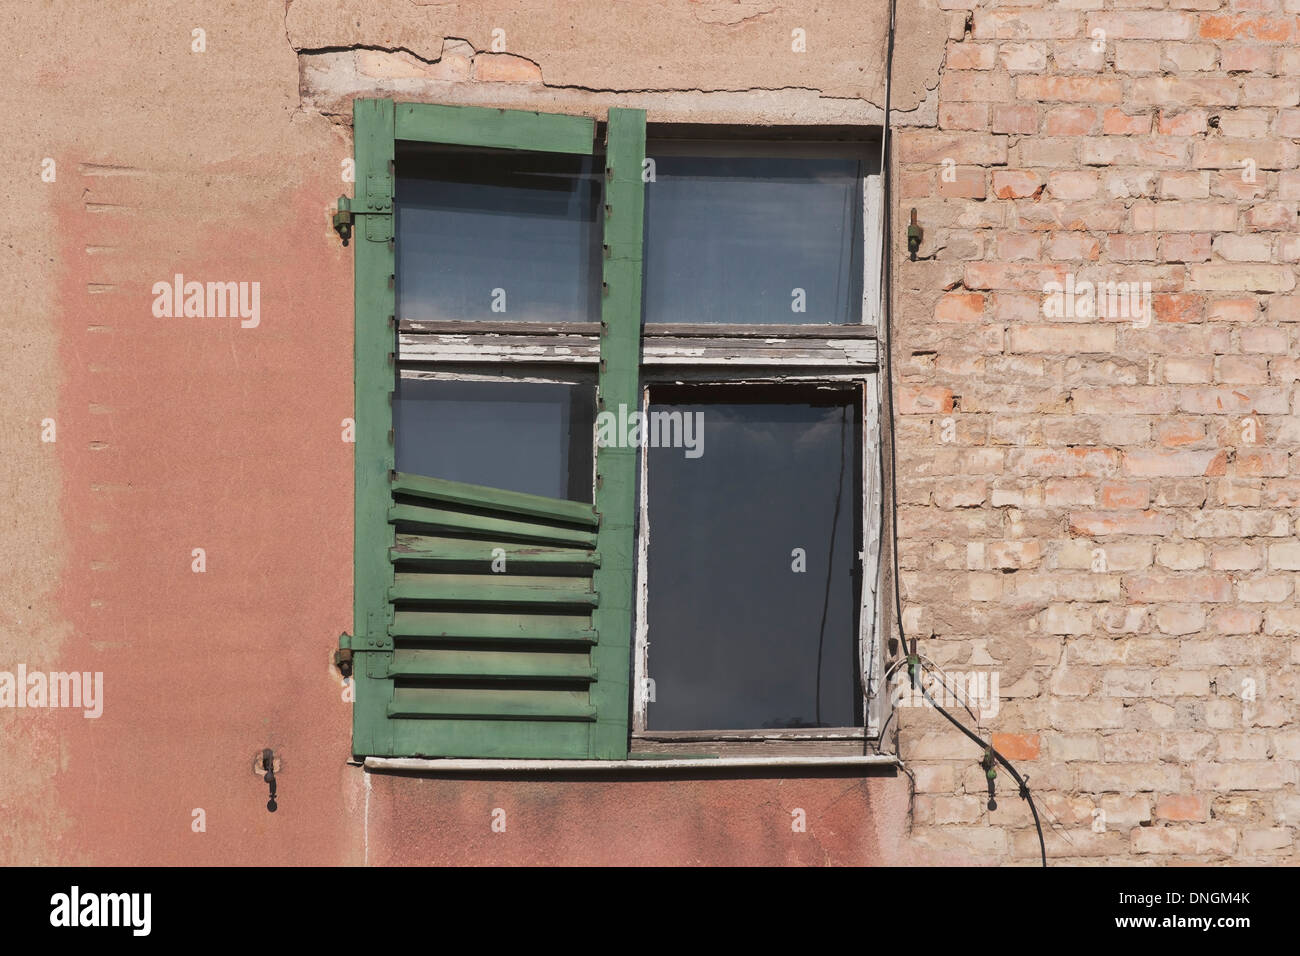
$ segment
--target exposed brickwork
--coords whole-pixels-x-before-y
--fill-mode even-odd
[[[909,128],[897,135],[897,223],[915,206],[926,235],[917,262],[898,260],[895,306],[899,554],[905,625],[932,660],[952,672],[999,674],[1001,707],[983,722],[1000,749],[1027,773],[1047,820],[1059,819],[1067,835],[1046,834],[1054,860],[1296,862],[1300,803],[1300,607],[1296,598],[1300,447],[1296,384],[1300,377],[1300,84],[1300,4],[1295,0],[1150,0],[1085,0],[1062,4],[973,3],[966,35],[950,41],[938,91],[937,128]],[[908,707],[899,712],[903,752],[916,776],[915,839],[1012,862],[1032,862],[1039,852],[1028,812],[1001,776],[999,808],[990,814],[978,752],[932,713]],[[1050,308],[1049,282],[1074,290],[1081,283],[1134,283],[1150,292],[1149,313]]]

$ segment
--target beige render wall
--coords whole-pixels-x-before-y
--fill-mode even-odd
[[[311,514],[314,508],[350,513],[350,457],[333,427],[350,410],[350,319],[338,305],[350,296],[350,262],[328,229],[327,210],[349,142],[324,120],[297,115],[296,57],[283,37],[283,10],[272,4],[8,4],[0,42],[5,268],[1,270],[4,456],[0,527],[6,573],[0,576],[0,667],[103,673],[103,715],[89,720],[74,710],[1,710],[0,861],[7,863],[347,862],[355,858],[343,809],[348,794],[320,730],[347,734],[322,640],[350,615],[349,575],[324,561],[314,568],[294,552],[325,554],[340,532]],[[259,330],[221,319],[159,320],[151,313],[151,285],[179,272],[200,280],[260,281],[265,292]],[[318,817],[286,820],[272,837],[261,819],[239,811],[259,796],[250,761],[256,748],[293,741],[303,794],[317,790]],[[304,479],[265,463],[287,447],[326,464]],[[200,836],[190,828],[194,809],[206,811],[210,829]],[[207,573],[190,570],[193,547],[207,550]],[[206,30],[206,52],[192,51],[193,29]],[[46,419],[55,423],[54,442],[41,441]]]
[[[3,580],[0,663],[103,669],[112,695],[100,722],[0,713],[6,737],[0,804],[20,822],[0,835],[0,860],[19,862],[362,862],[369,858],[370,784],[343,763],[348,718],[327,653],[350,619],[351,448],[338,442],[338,421],[351,413],[351,259],[328,228],[355,95],[603,114],[608,105],[645,106],[652,122],[880,123],[885,3],[667,2],[291,3],[62,5],[20,10],[5,37],[5,271],[2,540],[15,571]],[[1232,10],[1218,0],[1184,0],[1205,9],[1104,11],[1100,1],[967,11],[902,0],[891,95],[895,140],[895,359],[905,624],[944,668],[999,672],[1004,703],[988,725],[1071,833],[1048,840],[1054,858],[1293,860],[1297,757],[1293,513],[1300,486],[1293,474],[1297,228],[1296,10]],[[1027,813],[1006,789],[990,815],[972,748],[929,713],[901,710],[902,750],[918,784],[912,840],[884,858],[1033,861]],[[147,310],[149,284],[177,270],[204,279],[261,279],[265,335],[230,324],[160,326]],[[1043,282],[1071,271],[1084,278],[1154,283],[1156,318],[1147,329],[1120,322],[1046,322],[1041,311]],[[286,754],[282,784],[313,812],[268,820],[246,812],[262,784],[248,770],[253,750],[269,743]],[[914,205],[927,232],[918,263],[900,256],[903,216]],[[195,842],[188,816],[199,805],[223,824]],[[193,545],[208,546],[210,571],[189,573]],[[309,470],[265,469],[289,449]],[[38,442],[43,418],[58,419],[58,444]],[[1239,158],[1255,159],[1256,183],[1242,183]],[[806,30],[808,53],[790,51],[792,29]],[[55,183],[40,180],[42,158],[58,161]],[[1243,418],[1257,418],[1256,442],[1241,442]],[[192,29],[206,29],[207,51],[192,52]],[[1256,681],[1257,701],[1242,703],[1243,678]],[[506,52],[493,52],[493,28],[505,30]]]

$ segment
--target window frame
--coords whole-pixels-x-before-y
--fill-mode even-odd
[[[859,650],[863,696],[863,727],[776,731],[673,732],[680,740],[652,740],[666,733],[644,732],[645,707],[641,700],[646,634],[646,454],[633,448],[634,463],[626,496],[632,521],[629,640],[625,644],[623,681],[606,669],[618,661],[617,646],[602,664],[602,694],[623,693],[628,711],[622,748],[608,740],[591,759],[625,759],[631,756],[699,754],[703,745],[709,756],[762,754],[812,756],[872,753],[890,706],[883,679],[884,653],[880,584],[882,474],[881,470],[880,369],[877,340],[883,243],[882,169],[866,163],[863,184],[862,321],[843,325],[728,325],[642,324],[641,213],[636,214],[637,235],[623,238],[636,246],[637,273],[622,273],[635,290],[636,316],[631,402],[644,411],[649,390],[657,381],[856,384],[861,402],[861,576]],[[374,634],[385,608],[361,593],[367,581],[382,584],[393,570],[362,549],[372,544],[378,501],[387,512],[388,477],[393,467],[391,394],[404,368],[439,379],[571,382],[594,371],[598,381],[597,412],[608,404],[603,389],[611,331],[626,336],[630,329],[611,330],[604,302],[601,322],[564,323],[400,320],[394,302],[396,232],[393,211],[396,147],[400,140],[532,150],[538,145],[508,136],[494,143],[458,120],[460,108],[357,99],[356,113],[389,111],[391,136],[374,135],[381,122],[356,123],[357,195],[353,209],[364,215],[357,230],[356,349],[357,424],[356,576],[354,649],[391,652],[393,642],[365,645],[364,634]],[[376,447],[374,423],[362,420],[363,394],[385,386],[375,371],[381,334],[361,335],[362,316],[387,313],[388,425],[387,448]],[[388,180],[387,242],[365,241],[383,228],[384,209],[357,209],[374,190],[361,180],[386,163]],[[739,151],[763,138],[766,128],[674,125],[690,139],[702,132],[736,140]],[[561,152],[581,138],[582,123],[599,133],[603,125],[574,115],[574,125],[551,146]],[[354,754],[388,754],[360,739],[361,717],[354,721]],[[605,272],[631,264],[606,241]],[[878,147],[877,130],[855,127],[849,134],[869,133],[868,138],[849,140],[863,149]],[[387,293],[361,283],[362,274],[390,276]],[[363,654],[355,676],[382,660],[383,653]],[[593,433],[593,463],[599,475],[606,450],[598,447]],[[423,133],[434,114],[440,123],[436,139]],[[375,452],[387,457],[385,473],[373,467]],[[818,141],[800,139],[792,149],[815,147]],[[382,515],[390,546],[393,530]],[[795,136],[804,129],[789,128],[783,135]],[[606,569],[607,584],[618,569]],[[601,157],[599,144],[587,150]],[[617,613],[617,598],[608,613]]]
[[[724,155],[750,155],[759,143],[764,155],[827,156],[858,152],[864,157],[862,236],[863,299],[859,323],[838,325],[694,325],[649,322],[642,326],[643,352],[639,410],[646,414],[652,386],[672,383],[858,385],[862,429],[859,654],[863,722],[861,727],[754,730],[657,731],[647,728],[646,682],[649,675],[648,548],[652,525],[648,509],[648,455],[641,454],[638,468],[637,611],[634,625],[631,753],[649,756],[677,756],[705,752],[714,756],[854,755],[869,752],[878,744],[890,704],[882,676],[885,666],[884,618],[881,605],[882,469],[881,373],[878,353],[883,251],[883,169],[871,159],[879,157],[879,140],[871,133],[846,148],[844,141],[800,137],[801,128],[761,129],[698,125],[673,127],[653,126],[647,136],[647,157],[662,144],[691,143],[682,152],[691,153],[702,143],[723,148]],[[827,129],[817,128],[813,137],[825,136]],[[662,135],[671,128],[682,135]]]
[[[634,669],[630,752],[647,756],[699,754],[702,749],[715,756],[792,755],[848,755],[866,752],[864,747],[878,740],[889,703],[880,676],[885,665],[878,594],[881,502],[879,427],[879,371],[831,371],[793,377],[782,373],[776,364],[740,375],[726,377],[668,369],[642,379],[640,410],[643,416],[647,413],[653,387],[688,382],[699,386],[797,384],[815,386],[847,386],[855,395],[861,422],[860,509],[861,540],[857,543],[860,575],[859,604],[858,662],[862,693],[862,726],[848,727],[668,731],[647,728],[650,631],[649,608],[649,542],[653,527],[649,510],[649,457],[642,449],[638,470],[638,520],[636,577],[637,611],[634,621],[633,663]]]

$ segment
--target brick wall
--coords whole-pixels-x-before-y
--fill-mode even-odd
[[[1030,4],[941,2],[952,18],[934,125],[900,130],[895,149],[895,235],[913,207],[925,232],[917,262],[896,262],[894,363],[897,411],[899,560],[906,630],[937,665],[954,672],[998,674],[1002,701],[984,724],[1025,773],[1046,811],[1069,831],[1047,834],[1048,854],[1057,860],[1295,862],[1300,754],[1300,613],[1295,592],[1300,560],[1300,423],[1295,416],[1300,365],[1300,3],[1295,0],[1084,0]],[[978,751],[930,711],[901,708],[902,748],[916,779],[914,834],[923,844],[982,852],[1002,861],[1034,862],[1039,850],[1028,811],[1001,776],[998,810],[990,814]],[[1144,309],[1101,315],[1084,307],[1083,284],[1133,283]]]

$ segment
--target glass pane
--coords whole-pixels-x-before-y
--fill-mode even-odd
[[[655,179],[646,184],[644,305],[646,323],[793,324],[855,324],[861,321],[862,275],[862,163],[852,158],[726,157],[654,155]]]
[[[418,320],[469,320],[555,322],[598,322],[600,306],[600,238],[597,216],[601,187],[592,157],[476,149],[410,149],[398,156],[396,194],[397,301],[400,318]]]
[[[570,500],[592,502],[594,385],[429,380],[398,377],[393,409],[396,468],[400,471]]]
[[[648,704],[648,727],[657,731],[861,726],[857,644],[858,586],[856,563],[860,534],[860,424],[853,393],[733,388],[652,390],[650,410],[694,415],[703,453],[690,458],[681,447],[648,448],[648,676],[654,680],[654,701]]]

